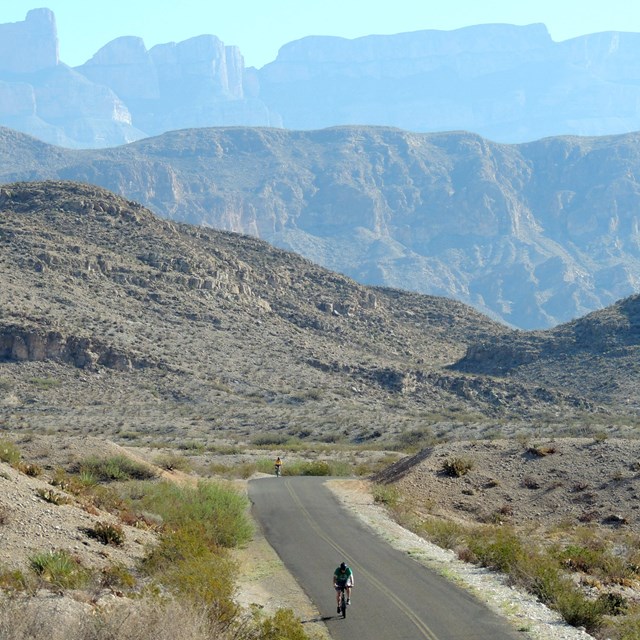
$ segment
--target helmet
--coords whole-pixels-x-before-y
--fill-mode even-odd
[[[344,571],[347,567],[346,563],[345,562],[341,562],[340,567],[340,569]]]

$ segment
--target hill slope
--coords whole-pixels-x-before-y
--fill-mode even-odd
[[[366,284],[391,286],[460,300],[493,317],[525,329],[545,328],[573,319],[636,292],[640,276],[640,242],[636,212],[640,204],[640,187],[633,176],[640,175],[638,135],[600,138],[555,138],[525,145],[499,145],[467,133],[418,134],[383,128],[348,127],[309,132],[240,128],[184,130],[114,149],[95,151],[67,151],[0,129],[0,181],[63,179],[96,184],[141,203],[163,217],[257,236]]]
[[[458,302],[388,289],[366,287],[253,238],[160,220],[141,206],[95,187],[70,183],[17,183],[0,188],[0,421],[8,429],[58,429],[155,441],[192,439],[200,442],[265,434],[275,439],[296,436],[331,441],[391,440],[435,425],[444,432],[463,424],[475,423],[477,429],[495,428],[497,417],[505,429],[512,429],[525,420],[562,410],[563,422],[592,411],[592,400],[557,386],[545,388],[532,380],[493,379],[447,370],[475,343],[500,343],[511,331]]]

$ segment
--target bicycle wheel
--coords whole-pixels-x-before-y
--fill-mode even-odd
[[[341,608],[342,618],[346,618],[347,607],[346,602],[346,598],[345,589],[342,589],[341,598]]]

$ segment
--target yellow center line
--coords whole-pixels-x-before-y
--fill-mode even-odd
[[[397,597],[395,593],[373,575],[363,566],[356,561],[350,563],[356,568],[360,574],[366,576],[370,583],[374,584],[384,595],[395,603],[401,611],[403,611],[418,629],[424,637],[430,640],[439,640],[436,635],[422,620],[416,613],[401,600]],[[346,557],[349,555],[342,547],[325,533],[311,515],[291,486],[287,478],[285,485],[289,493],[294,501],[298,506],[311,526],[321,538],[336,550],[340,556]]]

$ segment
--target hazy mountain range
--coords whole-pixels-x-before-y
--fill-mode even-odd
[[[157,45],[148,50],[141,38],[127,36],[105,43],[87,63],[72,69],[59,59],[55,16],[49,9],[34,9],[20,22],[0,25],[0,124],[35,136],[48,142],[69,147],[96,147],[113,146],[176,129],[229,125],[272,126],[306,130],[339,125],[380,125],[425,132],[467,130],[499,142],[523,142],[554,135],[604,135],[640,130],[640,34],[613,32],[593,34],[554,43],[544,26],[480,25],[452,31],[421,31],[384,36],[369,36],[351,40],[333,37],[310,37],[282,45],[276,60],[259,69],[245,67],[240,48],[226,45],[214,35],[204,35],[181,42]]]
[[[467,133],[420,134],[385,128],[345,127],[311,132],[250,128],[190,129],[103,150],[65,150],[6,129],[0,129],[0,181],[62,179],[97,184],[147,206],[165,218],[254,235],[364,283],[389,286],[459,299],[498,319],[524,329],[548,327],[575,318],[638,291],[640,284],[640,134],[592,138],[564,137],[517,145],[497,144]]]

